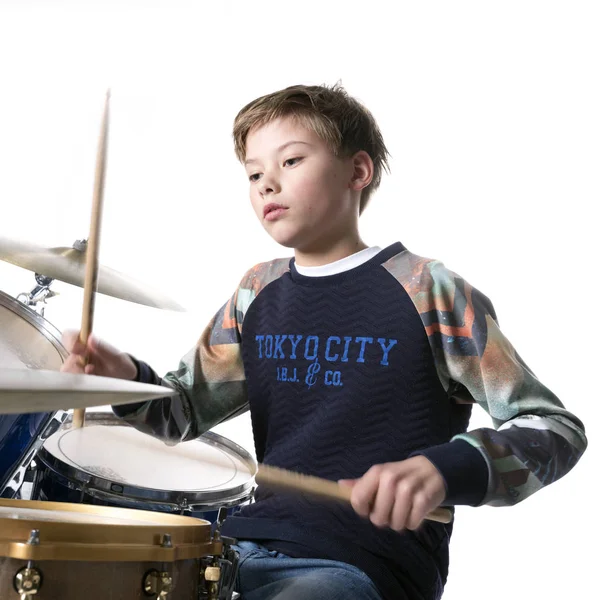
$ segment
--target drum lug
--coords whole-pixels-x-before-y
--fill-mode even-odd
[[[39,439],[43,442],[45,441],[60,429],[60,427],[64,422],[68,416],[68,412],[63,410],[58,410],[53,416],[42,432]]]
[[[163,571],[159,571],[154,569],[146,573],[143,582],[143,589],[147,596],[151,596],[156,595],[156,600],[166,600],[173,589],[173,578],[171,574],[165,570],[165,565],[163,562]],[[171,534],[163,534],[161,542],[161,547],[166,548],[173,548],[172,539]]]
[[[42,582],[42,573],[36,568],[23,567],[15,574],[13,583],[16,591],[20,596],[20,600],[25,600],[37,594],[41,588]]]
[[[0,497],[15,498],[22,486],[25,476],[27,469],[26,463],[18,467],[12,475],[11,478],[0,491]]]
[[[143,582],[143,589],[146,595],[151,596],[155,596],[156,600],[166,600],[173,589],[173,579],[170,573],[164,571],[160,572],[156,570],[150,570],[145,576]]]
[[[41,588],[43,579],[41,571],[34,566],[32,561],[28,561],[27,566],[20,569],[15,575],[13,581],[14,590],[20,595],[20,600],[25,600],[37,594]],[[39,530],[35,529],[30,531],[30,536],[26,544],[37,546],[40,544]]]

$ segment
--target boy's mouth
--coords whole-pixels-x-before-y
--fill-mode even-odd
[[[281,216],[288,208],[280,204],[273,203],[269,203],[264,207],[263,211],[263,215],[264,219],[270,221],[275,220]]]

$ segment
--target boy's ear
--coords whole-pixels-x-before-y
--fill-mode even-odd
[[[350,183],[351,189],[359,191],[368,186],[372,180],[374,168],[373,162],[369,154],[365,151],[361,150],[356,153],[352,158],[353,171]]]

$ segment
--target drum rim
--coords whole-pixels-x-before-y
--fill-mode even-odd
[[[158,561],[171,562],[210,555],[219,549],[220,543],[213,543],[211,539],[211,524],[207,520],[191,517],[116,507],[107,507],[79,504],[30,500],[18,500],[0,499],[0,507],[35,509],[45,511],[71,512],[90,515],[100,515],[130,520],[134,523],[83,523],[76,521],[44,520],[29,516],[21,518],[0,517],[0,557],[19,558],[25,560],[61,560],[122,562],[127,561]],[[39,544],[27,545],[26,541],[33,530],[39,531]],[[170,536],[168,545],[162,543],[165,533]]]
[[[61,332],[43,317],[7,293],[0,291],[0,306],[3,306],[22,318],[40,332],[57,350],[63,362],[65,361],[69,354],[61,342]]]
[[[69,482],[80,484],[81,490],[95,496],[94,492],[100,492],[102,498],[126,499],[133,503],[137,502],[153,505],[171,505],[178,509],[205,510],[213,508],[235,506],[251,498],[254,487],[254,480],[258,467],[256,462],[247,450],[222,435],[209,431],[196,438],[210,445],[230,452],[239,460],[248,466],[250,473],[248,480],[244,483],[230,488],[215,490],[165,490],[130,484],[91,474],[61,460],[43,446],[38,452],[36,459],[40,461],[49,469]],[[130,424],[109,413],[86,413],[86,421],[96,424],[115,425],[132,428]],[[72,422],[71,413],[54,435],[71,428]]]

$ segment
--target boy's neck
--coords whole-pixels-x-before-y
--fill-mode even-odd
[[[349,239],[343,239],[333,244],[328,244],[321,248],[313,248],[309,250],[299,249],[295,249],[295,256],[296,264],[307,267],[320,266],[332,263],[352,255],[369,247],[363,242],[359,235],[355,238]]]

